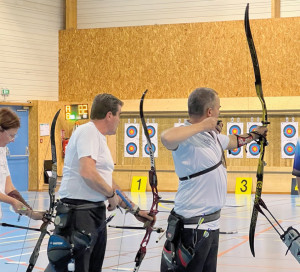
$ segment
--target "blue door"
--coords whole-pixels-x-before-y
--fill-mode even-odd
[[[29,155],[28,150],[28,110],[23,108],[23,106],[7,106],[1,105],[0,107],[8,107],[15,111],[20,118],[21,126],[16,137],[14,142],[9,143],[7,146],[7,159],[12,181],[14,185],[18,191],[28,191],[28,159]]]

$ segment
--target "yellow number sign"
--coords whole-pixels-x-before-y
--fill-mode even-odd
[[[247,178],[238,177],[237,179],[236,177],[236,184],[235,193],[238,194],[251,194],[252,190],[252,178],[247,177]]]
[[[146,191],[147,177],[143,176],[133,176],[132,180],[131,191],[132,192],[144,192]]]

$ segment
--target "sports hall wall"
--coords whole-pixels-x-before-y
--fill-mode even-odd
[[[40,191],[44,190],[48,190],[48,185],[44,183],[44,161],[52,159],[51,151],[50,136],[40,136],[40,129],[39,124],[49,124],[50,128],[54,116],[59,109],[62,109],[57,120],[55,132],[55,137],[57,160],[57,172],[58,176],[62,176],[63,161],[62,150],[62,138],[61,131],[64,130],[66,139],[71,136],[75,123],[65,119],[65,105],[78,104],[77,102],[32,100],[29,109],[29,152],[30,156],[29,163],[29,190],[36,190]],[[82,101],[79,103],[84,104],[89,102]],[[85,121],[79,121],[80,125]]]
[[[148,158],[124,158],[124,124],[129,120],[139,122],[139,100],[144,90],[149,89],[145,102],[146,118],[158,122],[158,134],[179,120],[187,118],[186,99],[191,91],[198,86],[208,86],[217,90],[221,99],[221,117],[224,123],[237,118],[244,123],[261,116],[261,107],[255,92],[253,68],[245,36],[243,20],[222,22],[109,28],[101,29],[71,30],[60,31],[59,38],[59,99],[63,101],[82,100],[90,102],[97,93],[106,92],[113,94],[125,101],[122,119],[116,136],[111,145],[115,158],[116,167],[115,176],[123,189],[130,189],[131,179],[134,175],[146,175],[150,163]],[[251,20],[251,27],[260,65],[264,95],[267,99],[267,106],[270,110],[269,140],[270,144],[266,149],[265,162],[266,160],[264,192],[290,192],[292,159],[280,159],[280,123],[288,118],[299,122],[300,69],[299,64],[300,50],[299,35],[300,18],[277,18],[275,19]],[[156,160],[160,190],[177,190],[177,181],[170,152],[163,148],[159,140],[158,146],[159,156]],[[235,177],[248,176],[256,180],[255,176],[257,165],[257,159],[228,159],[228,191],[234,191]]]
[[[91,108],[91,102],[85,101],[76,102],[32,101],[29,113],[29,149],[30,156],[29,165],[29,190],[44,190],[48,188],[43,179],[43,166],[44,160],[51,160],[50,136],[39,137],[39,124],[51,124],[53,117],[58,109],[62,109],[56,125],[56,139],[58,170],[58,176],[62,175],[63,164],[61,138],[61,130],[65,131],[66,137],[70,137],[74,127],[74,122],[65,120],[65,105],[80,103],[88,103],[89,109]],[[269,113],[269,145],[266,149],[265,159],[266,163],[264,181],[264,192],[290,193],[291,183],[292,159],[281,159],[280,150],[280,122],[286,121],[286,119],[300,121],[300,96],[296,97],[266,97]],[[149,158],[128,158],[124,158],[124,125],[129,119],[131,123],[140,123],[139,112],[139,100],[124,100],[123,112],[117,135],[107,137],[108,141],[115,163],[115,172],[114,177],[124,190],[130,190],[131,181],[133,176],[147,176],[150,163]],[[186,99],[151,99],[145,98],[144,106],[145,118],[158,123],[158,135],[165,129],[170,127],[181,119],[181,123],[187,116]],[[245,98],[221,98],[222,109],[221,118],[225,125],[224,130],[226,134],[226,123],[234,119],[244,123],[254,119],[255,122],[261,115],[261,106],[257,97]],[[173,191],[177,186],[177,178],[174,172],[174,168],[170,152],[158,141],[158,151],[159,155],[156,159],[156,165],[160,190]],[[236,177],[252,177],[254,182],[257,166],[257,159],[247,159],[245,155],[243,159],[227,159],[228,181],[228,192],[234,191]],[[81,125],[86,121],[80,121]],[[234,103],[234,109],[231,108]]]
[[[253,104],[257,102],[254,85],[253,69],[244,34],[243,21],[204,23],[169,25],[64,31],[60,31],[59,71],[60,100],[69,102],[53,102],[36,101],[36,107],[31,107],[30,120],[37,120],[29,124],[44,122],[50,123],[57,109],[75,100],[91,102],[96,93],[109,92],[123,99],[130,99],[125,101],[124,114],[116,138],[112,140],[111,148],[116,162],[116,179],[122,180],[121,186],[125,189],[130,188],[131,175],[145,175],[150,163],[146,158],[128,160],[124,158],[123,146],[124,124],[128,118],[135,118],[139,123],[138,110],[138,101],[145,88],[149,89],[145,103],[150,114],[146,118],[154,118],[159,123],[158,134],[164,129],[173,125],[174,121],[186,118],[186,99],[190,91],[199,86],[209,86],[216,89],[222,99],[222,118],[225,123],[232,118],[239,118],[245,122],[260,115],[260,103],[252,110]],[[280,139],[280,121],[285,120],[287,116],[294,117],[295,121],[299,121],[298,103],[290,105],[298,100],[299,90],[299,34],[296,30],[299,26],[299,17],[250,21],[260,64],[265,97],[279,98],[275,102],[267,103],[267,108],[274,107],[270,114],[269,139],[270,144],[266,151],[266,162],[264,191],[275,192],[290,192],[290,184],[292,159],[280,159],[280,147],[276,145]],[[159,156],[156,160],[161,190],[176,190],[177,183],[170,152],[164,149],[159,142]],[[236,160],[228,159],[228,191],[234,190],[235,177],[246,174],[255,178],[257,160],[243,159]],[[38,177],[42,171],[44,156],[51,158],[51,153],[45,142],[40,143],[38,135],[33,132],[30,136],[32,149],[33,164],[37,163],[38,167],[30,167],[30,177]],[[73,125],[60,117],[58,124],[57,138],[60,139],[60,130],[64,129],[68,137],[72,131]],[[242,109],[237,110],[238,103],[235,97],[244,97],[245,101]],[[63,160],[58,156],[58,173],[62,173]],[[283,103],[281,96],[294,96]],[[36,179],[32,182],[29,188],[36,188]],[[37,189],[42,189],[41,178]],[[224,98],[227,106],[224,113]],[[61,147],[57,144],[59,153]]]

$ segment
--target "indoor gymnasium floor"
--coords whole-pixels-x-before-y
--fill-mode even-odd
[[[287,248],[265,218],[259,214],[256,228],[255,247],[256,258],[252,257],[249,247],[248,236],[249,226],[252,210],[252,203],[251,196],[237,196],[233,194],[228,194],[226,205],[222,210],[221,221],[221,231],[218,260],[218,272],[285,272],[300,271],[300,265],[289,252],[285,257]],[[21,272],[26,271],[28,261],[39,235],[37,232],[5,227],[0,227],[0,272]],[[144,230],[127,230],[112,228],[108,228],[108,244],[102,272],[115,271],[133,271],[135,256],[145,232]],[[290,195],[275,195],[263,194],[263,199],[269,208],[285,230],[290,225],[300,231],[300,197]],[[139,271],[159,271],[161,254],[164,238],[156,242],[160,235],[153,232],[147,248],[147,252]],[[22,195],[38,210],[47,209],[49,201],[48,195],[45,191],[41,193],[29,192]],[[18,216],[10,210],[8,205],[2,204],[3,217],[2,222],[28,226],[28,219],[24,217],[17,223]],[[118,212],[109,225],[117,225],[142,226],[131,214],[125,215]],[[168,213],[172,208],[172,204],[159,204],[160,212],[157,216],[156,226],[166,228]],[[47,265],[47,257],[46,252],[48,237],[46,237],[42,245],[39,258],[34,271],[43,271]],[[149,192],[144,194],[131,195],[132,199],[143,208],[149,208],[153,195]],[[175,193],[161,192],[162,199],[173,200]],[[39,222],[31,220],[30,227],[39,227]],[[48,229],[53,229],[52,224]]]

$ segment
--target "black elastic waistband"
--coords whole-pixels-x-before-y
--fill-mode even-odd
[[[94,208],[105,207],[105,205],[104,201],[93,202],[91,201],[84,200],[78,199],[74,199],[64,198],[60,200],[62,203],[67,204],[70,208],[79,210],[80,209],[90,209]]]

